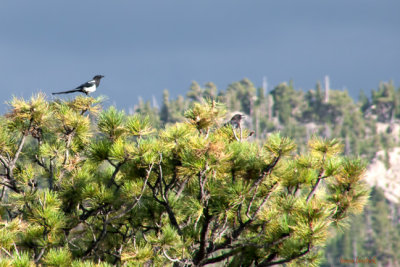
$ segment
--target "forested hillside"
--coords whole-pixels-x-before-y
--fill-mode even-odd
[[[186,95],[171,99],[167,90],[163,91],[163,102],[159,111],[148,102],[141,102],[135,107],[135,111],[145,114],[151,114],[152,120],[157,126],[184,120],[182,112],[194,102],[205,98],[216,99],[226,104],[231,114],[242,111],[246,116],[245,127],[255,132],[255,140],[263,140],[268,134],[278,131],[284,136],[290,137],[296,140],[298,152],[305,152],[307,140],[314,135],[330,138],[338,138],[343,141],[345,155],[357,155],[364,159],[370,167],[368,177],[377,177],[367,181],[373,186],[378,183],[379,187],[373,189],[370,201],[363,214],[353,218],[347,230],[334,232],[334,237],[325,250],[326,260],[323,266],[338,266],[340,259],[369,258],[375,257],[384,266],[398,266],[400,262],[400,255],[398,246],[400,239],[398,188],[400,181],[400,173],[392,169],[398,156],[395,147],[399,145],[400,113],[400,88],[396,88],[392,82],[383,82],[368,96],[362,91],[357,99],[351,98],[347,91],[331,89],[327,80],[323,83],[317,81],[315,89],[304,91],[295,89],[292,82],[280,84],[268,91],[266,87],[256,87],[247,78],[229,85],[226,89],[220,90],[211,82],[203,86],[193,81]],[[375,170],[376,162],[381,162],[387,172]]]
[[[175,99],[170,98],[168,90],[164,90],[162,106],[158,109],[151,105],[150,101],[141,101],[135,106],[134,111],[145,114],[150,114],[152,121],[155,125],[162,125],[184,120],[183,113],[193,101],[199,101],[203,98],[215,99],[227,105],[228,111],[233,112],[240,112],[248,115],[245,122],[248,129],[254,130],[256,139],[263,139],[268,133],[279,131],[285,136],[290,136],[304,144],[307,139],[314,134],[328,138],[332,137],[341,138],[345,145],[345,154],[359,155],[369,160],[373,158],[376,152],[380,150],[387,150],[394,147],[398,141],[398,134],[393,132],[398,129],[400,114],[400,91],[391,83],[382,82],[377,89],[372,91],[372,95],[368,98],[362,91],[358,100],[352,99],[346,91],[323,88],[318,81],[315,89],[306,91],[295,90],[292,82],[280,84],[268,92],[262,87],[256,88],[252,82],[246,79],[232,83],[224,90],[218,90],[214,84],[210,82],[201,87],[196,81],[192,83],[186,96],[179,96]],[[298,151],[304,151],[304,147],[300,146]]]

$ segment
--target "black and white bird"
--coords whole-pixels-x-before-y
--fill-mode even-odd
[[[93,79],[79,86],[72,90],[59,92],[52,93],[53,95],[58,94],[65,94],[77,92],[81,92],[87,94],[85,95],[89,95],[91,93],[95,92],[100,83],[101,78],[105,77],[102,75],[97,75],[93,77]]]

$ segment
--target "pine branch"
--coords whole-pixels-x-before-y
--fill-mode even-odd
[[[52,157],[51,159],[50,157],[49,164],[49,174],[50,172],[49,179],[49,189],[51,190],[53,189],[54,177],[54,165],[53,160],[54,162],[54,157]]]
[[[2,188],[7,187],[11,189],[13,189],[13,186],[4,182],[0,182],[0,186],[1,185],[5,186]]]
[[[34,162],[35,161],[40,166],[47,171],[50,172],[50,170],[46,165],[43,158],[39,159],[38,155],[36,153],[35,158]]]
[[[146,188],[147,183],[148,185],[148,180],[150,176],[154,163],[153,163],[148,167],[150,168],[146,171],[147,173],[141,192],[139,196],[135,198],[135,202],[132,204],[128,206],[117,215],[110,219],[109,218],[109,222],[116,220],[121,218],[131,211],[139,202],[143,195]]]
[[[199,266],[203,266],[209,264],[216,263],[224,260],[236,254],[237,254],[243,250],[243,248],[238,248],[230,251],[219,256],[213,258],[205,259],[198,264]]]
[[[188,178],[182,182],[179,187],[179,188],[176,193],[176,197],[179,198],[183,191],[190,178]]]
[[[326,154],[323,155],[322,164],[321,162],[322,167],[321,167],[318,175],[317,180],[315,184],[307,197],[306,202],[308,203],[313,195],[314,195],[319,184],[321,180],[325,170],[324,170],[323,166],[325,162],[325,156]]]
[[[44,253],[46,249],[46,246],[44,246],[40,251],[40,253],[36,256],[38,257],[35,257],[34,261],[37,265],[38,263],[41,259],[42,258]]]
[[[205,186],[207,179],[207,177],[204,177],[206,171],[208,167],[206,163],[206,165],[205,170],[202,171],[198,173],[198,180],[200,189],[199,194],[199,200],[204,204],[206,201],[206,197]]]
[[[27,131],[25,134],[24,132],[19,143],[18,148],[15,154],[13,160],[10,162],[9,167],[10,165],[10,170],[14,168],[17,160],[18,160],[20,154],[22,150],[27,136]],[[31,127],[32,121],[32,119],[28,128],[29,129]]]
[[[85,221],[90,217],[96,214],[104,208],[108,206],[110,204],[106,203],[98,207],[91,210],[87,210],[81,205],[83,211],[84,211],[82,215],[79,216],[80,221]]]
[[[115,168],[117,167],[117,164],[113,163],[112,160],[111,161],[108,157],[107,160],[106,158],[107,162]]]
[[[267,260],[260,263],[261,264],[256,265],[257,267],[261,267],[277,265],[281,265],[285,263],[287,263],[293,260],[301,257],[305,255],[310,252],[311,248],[311,244],[309,243],[306,250],[305,250],[286,259],[284,259],[272,262]]]
[[[279,183],[275,182],[272,187],[270,191],[264,198],[260,205],[258,206],[256,210],[253,214],[250,219],[253,220],[255,220],[256,217],[260,211],[262,207],[266,202],[269,198],[271,194],[277,185]]]
[[[242,224],[236,229],[232,232],[231,236],[227,237],[225,241],[222,243],[216,246],[215,247],[213,251],[214,252],[223,249],[227,248],[228,246],[229,245],[238,238],[243,231],[254,221],[250,219],[244,223]]]
[[[317,188],[321,180],[321,178],[317,178],[317,180],[315,184],[307,197],[306,202],[308,203],[313,195],[314,195]]]
[[[254,200],[255,200],[257,193],[259,185],[259,184],[255,187],[255,191],[252,195],[252,197],[247,208],[246,215],[249,218],[251,218],[250,213],[249,215],[250,211],[250,210]]]
[[[276,182],[271,189],[270,193],[266,195],[261,203],[251,217],[244,223],[240,223],[240,225],[237,229],[233,231],[231,236],[226,239],[222,244],[217,245],[213,251],[215,251],[226,248],[229,245],[238,238],[243,231],[249,226],[250,226],[255,219],[261,209],[261,208],[269,198],[273,188],[278,184]]]
[[[257,180],[255,181],[250,189],[250,191],[257,187],[265,178],[266,177],[271,174],[272,171],[279,161],[281,156],[281,151],[279,151],[279,155],[275,157],[274,158],[272,162],[265,168]]]
[[[163,202],[161,203],[165,208],[169,217],[171,223],[177,231],[180,236],[184,235],[183,234],[182,230],[181,230],[179,225],[176,219],[175,213],[173,211],[168,202]]]
[[[112,184],[115,184],[118,190],[120,186],[116,183],[115,179],[123,164],[125,164],[126,160],[122,161],[124,162],[118,162],[115,166],[113,163],[114,168],[115,168],[113,173],[108,184],[109,188]],[[111,162],[110,160],[109,162]]]
[[[2,201],[4,194],[6,186],[3,185],[0,196],[0,201]]]
[[[11,252],[9,252],[3,247],[0,248],[11,258],[14,257],[9,253]]]
[[[13,176],[13,171],[15,167],[16,163],[19,158],[21,152],[25,143],[26,138],[33,122],[33,119],[31,119],[27,130],[25,130],[22,134],[22,136],[18,145],[18,147],[13,159],[12,160],[9,156],[8,164],[7,161],[4,157],[0,155],[0,161],[3,165],[5,168],[7,172],[7,180],[8,178],[10,184],[9,188],[16,192],[16,193],[20,193],[22,189],[18,189],[17,182]]]
[[[7,169],[9,165],[7,162],[7,161],[1,154],[0,157],[0,161],[4,167],[5,168]]]
[[[66,148],[65,155],[63,163],[64,165],[67,164],[69,157],[69,151],[72,140],[73,135],[72,134],[75,129],[72,129],[72,130],[67,136]]]
[[[83,255],[84,257],[82,258],[86,258],[89,254],[90,255],[92,251],[96,250],[98,246],[100,241],[104,239],[107,233],[108,217],[108,213],[107,215],[106,213],[105,218],[103,218],[103,225],[102,230],[98,238],[95,238],[91,244],[84,253]]]
[[[241,242],[234,246],[232,246],[232,248],[247,247],[260,248],[264,249],[268,249],[281,243],[285,240],[289,238],[290,238],[290,234],[286,233],[283,233],[280,238],[270,243],[264,244],[257,243],[253,243]]]
[[[154,186],[152,186],[149,182],[148,184],[149,186],[152,190],[154,199],[159,203],[164,206],[168,215],[170,221],[173,226],[181,237],[183,234],[178,223],[176,219],[176,217],[169,203],[167,193],[168,195],[168,190],[163,189],[163,183],[166,187],[166,183],[163,176],[162,165],[161,166],[162,160],[162,155],[160,152],[160,160],[158,164],[159,169],[158,170],[158,178]],[[157,196],[158,192],[156,190],[158,184],[160,195],[161,193],[162,200],[160,200]]]
[[[161,201],[163,200],[158,199],[157,194],[158,196],[158,192],[156,187],[157,185],[157,181],[154,186],[150,184],[152,183],[148,182],[148,185],[149,187],[152,191],[154,200],[160,204],[164,203]]]
[[[178,259],[174,259],[169,256],[168,255],[165,250],[164,247],[162,250],[165,257],[170,261],[175,263],[178,262],[182,262]]]
[[[174,167],[173,176],[171,180],[166,186],[166,191],[168,191],[176,186],[176,182],[178,181],[178,175],[177,164],[175,164],[174,163]],[[183,190],[184,188],[185,183],[184,182],[183,187],[179,188]],[[174,160],[176,160],[175,155],[174,156]],[[180,164],[180,160],[179,163],[177,163]]]
[[[194,258],[193,261],[196,264],[200,263],[207,255],[206,249],[206,245],[208,242],[208,235],[209,225],[213,217],[209,214],[208,207],[207,205],[204,209],[203,207],[204,220],[201,231],[200,236],[200,245],[199,249]]]
[[[258,248],[267,249],[279,244],[290,237],[290,235],[285,233],[282,237],[270,243],[261,245],[257,243],[247,243],[241,242],[238,244],[232,247],[232,250],[219,256],[212,258],[202,260],[199,265],[205,265],[219,262],[239,253],[245,249],[246,247],[251,248]]]
[[[235,139],[240,142],[242,140],[237,137],[235,129],[232,127],[232,129]]]

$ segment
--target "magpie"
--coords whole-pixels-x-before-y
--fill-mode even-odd
[[[242,118],[246,117],[245,116],[241,114],[235,114],[231,119],[229,122],[225,123],[224,127],[225,126],[230,125],[234,128],[241,128],[241,124]]]
[[[85,95],[89,95],[91,93],[95,92],[100,83],[101,78],[105,77],[102,75],[97,75],[93,77],[93,79],[79,86],[72,90],[59,92],[52,93],[53,95],[58,94],[65,94],[77,92],[81,92],[87,94]]]

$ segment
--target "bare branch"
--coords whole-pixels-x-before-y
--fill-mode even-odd
[[[2,185],[6,187],[8,187],[12,189],[12,185],[8,184],[4,182],[0,182],[0,185]]]
[[[126,160],[125,160],[121,162],[117,162],[119,163],[115,165],[113,164],[112,164],[115,168],[113,173],[108,184],[108,186],[112,186],[110,185],[114,184],[118,187],[117,188],[121,187],[115,182],[115,179],[123,164],[125,164]],[[110,161],[109,161],[110,163],[112,162]]]
[[[72,133],[74,132],[72,132],[67,135],[66,149],[65,152],[65,157],[63,163],[64,165],[67,164],[69,157],[69,150],[72,140],[73,135]]]
[[[50,172],[49,168],[47,167],[45,163],[43,158],[39,159],[39,156],[37,155],[35,155],[35,159],[36,163],[39,163],[37,164],[46,170],[46,171]]]
[[[323,167],[323,166],[325,162],[325,153],[322,159],[322,163],[321,164],[322,166],[319,172],[317,180],[315,184],[307,197],[306,202],[308,203],[313,195],[314,195],[319,184],[322,178],[325,171]]]
[[[281,237],[274,241],[270,243],[263,244],[257,243],[253,243],[241,242],[231,247],[233,248],[246,247],[250,247],[267,249],[272,247],[281,243],[285,240],[289,238],[290,238],[290,234],[282,234],[282,237]]]
[[[241,248],[237,248],[239,249],[235,249],[221,255],[213,258],[205,259],[202,261],[201,261],[199,265],[205,265],[219,262],[228,258],[238,253],[243,249]]]
[[[262,202],[258,207],[251,218],[251,220],[254,220],[260,211],[262,207],[269,198],[271,194],[277,185],[279,183],[275,182],[270,190],[270,191],[264,198]]]
[[[271,247],[279,244],[290,237],[289,233],[284,235],[284,236],[280,238],[273,242],[267,244],[261,245],[257,243],[241,243],[237,245],[232,247],[233,249],[230,251],[219,256],[212,258],[206,259],[201,262],[201,265],[205,265],[213,263],[216,263],[226,259],[242,251],[245,247],[256,248],[262,248],[267,249]]]
[[[107,162],[112,165],[112,166],[116,168],[117,165],[114,163],[108,158],[107,157]]]
[[[98,238],[96,239],[95,237],[94,241],[87,249],[84,253],[84,258],[88,256],[92,251],[96,250],[98,246],[100,241],[106,236],[107,232],[108,218],[108,213],[107,215],[106,213],[105,218],[103,218],[103,225],[102,230]]]
[[[184,189],[190,178],[187,178],[187,179],[183,181],[179,187],[178,191],[176,193],[176,197],[179,198],[179,197],[182,193]]]
[[[8,256],[12,258],[12,255],[3,247],[0,248],[8,255]]]
[[[232,129],[234,136],[237,141],[241,141],[240,140],[237,136],[234,128],[232,126]]]
[[[178,259],[174,259],[169,256],[168,255],[164,249],[162,249],[164,255],[169,261],[176,262],[180,262],[180,260]]]
[[[34,260],[35,263],[38,263],[43,256],[44,253],[46,249],[46,246],[42,248],[40,252]]]
[[[208,242],[208,235],[209,225],[213,217],[209,214],[208,210],[208,206],[206,206],[203,210],[204,217],[204,221],[202,227],[200,235],[200,246],[193,260],[194,263],[197,264],[201,262],[207,255],[206,246]]]
[[[285,263],[287,263],[293,260],[301,257],[305,255],[309,252],[311,248],[311,244],[309,243],[306,250],[292,256],[288,258],[272,262],[268,261],[264,261],[257,265],[257,267],[271,266],[276,265],[281,265]]]
[[[179,235],[182,236],[183,234],[182,230],[181,230],[179,225],[176,219],[175,213],[173,211],[168,202],[164,202],[160,203],[165,207],[166,210],[170,220],[171,224],[176,228]]]
[[[3,185],[1,192],[0,198],[0,202],[3,198],[6,186]]]
[[[109,222],[116,220],[123,217],[124,216],[132,210],[139,202],[143,195],[147,184],[148,184],[148,180],[150,176],[154,163],[153,163],[148,167],[150,168],[146,171],[147,173],[144,183],[142,187],[141,193],[140,193],[139,197],[135,197],[135,202],[130,205],[126,206],[126,208],[124,209],[117,215],[112,218],[109,219]]]
[[[19,143],[18,148],[14,156],[14,158],[10,163],[10,169],[13,168],[14,168],[15,164],[18,159],[24,145],[27,135],[27,133],[23,133],[23,134]],[[32,121],[32,119],[28,128],[29,129],[31,127]]]
[[[246,213],[246,216],[249,218],[251,218],[250,213],[249,215],[252,204],[256,197],[259,185],[258,183],[257,186],[256,186],[253,195],[252,193],[252,198],[250,202],[249,203]]]
[[[6,159],[1,155],[0,156],[0,161],[4,167],[4,168],[8,168],[9,164],[8,164]]]
[[[266,167],[259,177],[253,184],[250,190],[250,191],[257,187],[265,178],[266,177],[271,174],[272,171],[276,165],[279,161],[280,159],[280,152],[279,155],[276,157],[274,157],[273,161]]]

